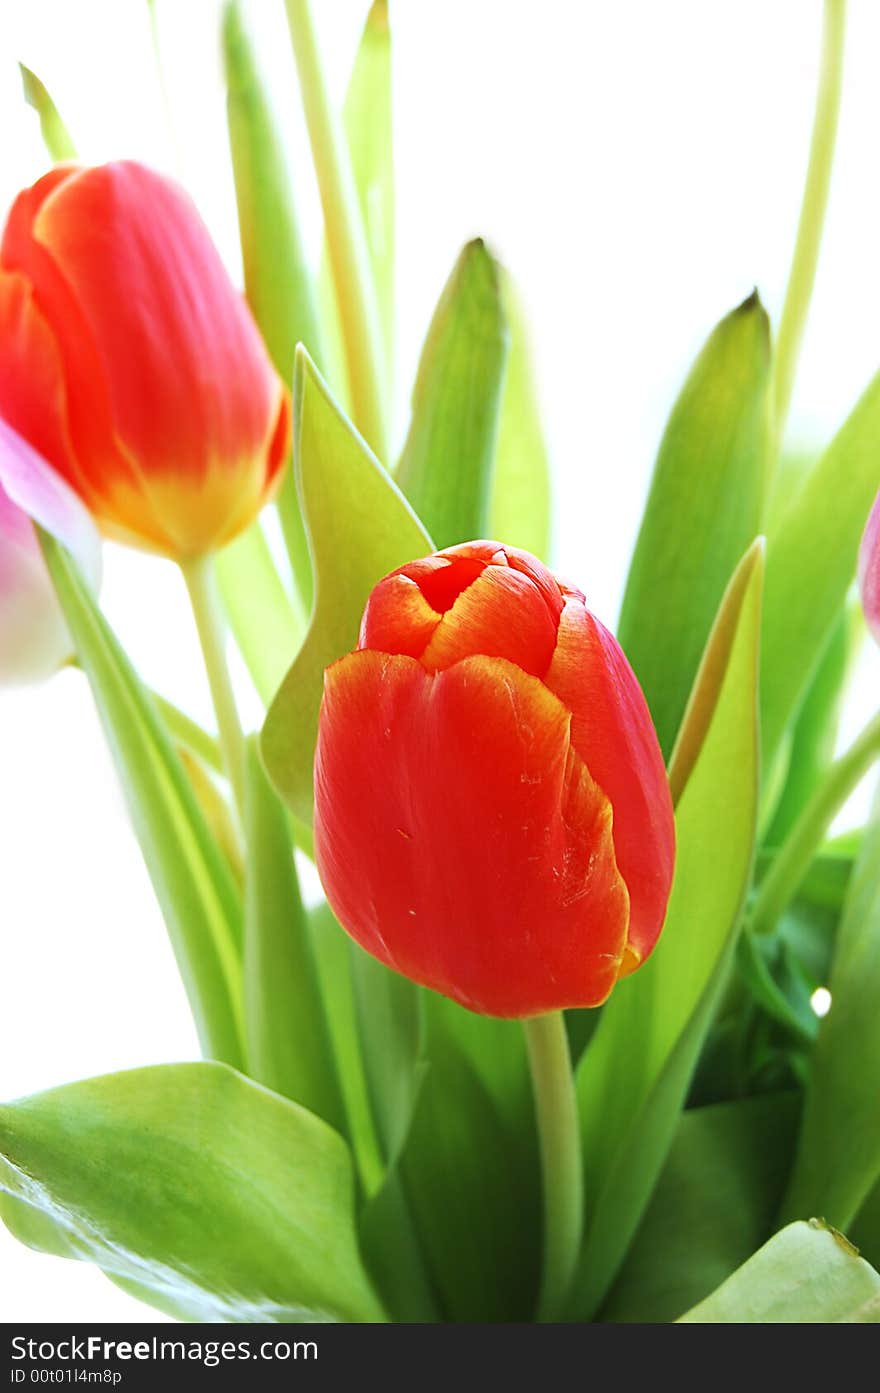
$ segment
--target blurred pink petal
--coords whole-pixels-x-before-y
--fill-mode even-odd
[[[47,679],[72,655],[72,644],[30,519],[34,519],[71,551],[89,582],[96,589],[100,581],[101,565],[100,539],[96,527],[78,498],[37,452],[0,418],[0,684],[34,683]]]
[[[860,546],[858,565],[858,579],[863,610],[870,630],[875,640],[880,644],[880,493],[878,493],[867,522]]]

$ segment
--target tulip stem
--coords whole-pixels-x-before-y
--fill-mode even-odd
[[[244,740],[227,662],[225,626],[220,608],[211,556],[203,556],[181,563],[181,568],[187,587],[198,633],[216,717],[224,765],[232,787],[239,814],[243,812],[244,788]]]
[[[750,928],[755,934],[772,930],[800,885],[835,816],[880,755],[880,713],[866,726],[847,751],[832,763],[822,781],[808,801],[761,884],[750,917]]]
[[[382,379],[385,352],[377,296],[353,173],[340,119],[331,102],[321,64],[309,0],[286,0],[286,13],[324,216],[327,246],[341,324],[354,423],[382,463],[387,465]]]
[[[821,62],[808,165],[794,250],[778,333],[775,359],[774,394],[777,439],[781,441],[792,393],[801,343],[805,327],[817,269],[827,206],[838,126],[843,70],[846,0],[825,0]]]
[[[583,1169],[576,1098],[569,1046],[563,1014],[557,1011],[523,1021],[533,1085],[542,1166],[544,1201],[544,1259],[537,1318],[544,1323],[561,1317],[579,1255],[583,1226]]]

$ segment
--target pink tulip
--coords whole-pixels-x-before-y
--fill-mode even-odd
[[[858,580],[862,605],[868,626],[875,640],[880,644],[880,493],[878,493],[869,516],[861,542],[858,561]]]
[[[73,554],[90,584],[97,588],[101,568],[100,537],[90,515],[72,490],[35,450],[0,417],[0,686],[39,682],[51,676],[72,654],[71,640],[35,534],[32,519],[63,543]]]

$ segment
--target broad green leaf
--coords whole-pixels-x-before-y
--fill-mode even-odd
[[[509,273],[501,271],[503,300],[510,329],[510,343],[501,403],[488,535],[510,545],[519,547],[547,561],[551,544],[551,485],[550,470],[528,340],[528,331],[522,306]]]
[[[20,62],[19,66],[25,99],[38,115],[42,138],[51,159],[56,163],[75,160],[77,156],[76,147],[64,122],[47,88],[32,70]]]
[[[764,841],[771,847],[780,847],[834,757],[847,677],[862,641],[865,629],[860,609],[854,603],[837,621],[819,665],[811,681],[792,733],[786,781]]]
[[[280,579],[260,523],[255,523],[247,531],[216,555],[215,566],[223,606],[235,639],[259,696],[266,706],[271,702],[301,643],[304,630],[302,611],[295,608]]]
[[[315,609],[306,639],[272,704],[263,732],[262,751],[269,774],[288,806],[304,821],[311,821],[313,797],[312,770],[324,669],[355,646],[362,612],[371,589],[384,575],[410,560],[433,551],[433,543],[404,498],[339,409],[306,352],[298,350],[294,382],[295,420],[294,460],[316,581]]]
[[[249,1076],[276,1092],[302,1105],[341,1131],[345,1128],[343,1108],[326,1016],[324,1011],[306,916],[300,895],[286,813],[265,775],[255,742],[250,741],[247,750],[245,795],[247,860],[244,965],[245,1034]]]
[[[717,609],[735,567],[760,529],[766,490],[770,444],[770,347],[768,319],[756,293],[718,324],[696,361],[675,404],[660,446],[653,479],[628,578],[619,625],[619,637],[645,692],[665,755],[670,753]]]
[[[600,1315],[604,1322],[669,1322],[706,1296],[744,1262],[768,1236],[788,1172],[797,1125],[798,1103],[797,1094],[772,1094],[688,1110],[682,1114],[669,1155],[640,1228]]]
[[[405,1188],[396,1164],[388,1172],[380,1189],[365,1206],[360,1217],[359,1230],[364,1260],[391,1319],[397,1322],[434,1322],[441,1319],[442,1313],[426,1264],[426,1259],[415,1226]]]
[[[763,571],[763,545],[756,542],[744,558],[728,592],[738,600],[739,615],[721,671],[719,647],[709,638],[706,663],[695,683],[697,693],[715,687],[716,702],[706,725],[704,701],[696,697],[689,710],[704,730],[697,755],[677,801],[677,866],[665,928],[650,960],[632,976],[619,983],[580,1062],[576,1075],[584,1147],[588,1212],[583,1259],[574,1292],[573,1312],[579,1319],[596,1311],[621,1263],[665,1159],[696,1061],[731,961],[740,911],[752,867],[758,800],[757,669]],[[723,604],[718,628],[730,635],[730,605]],[[679,746],[689,744],[685,730]]]
[[[445,1320],[507,1321],[531,1319],[537,1295],[540,1248],[540,1187],[532,1108],[515,1118],[507,1114],[451,1031],[445,1002],[431,993],[425,994],[427,1067],[400,1162],[400,1173],[416,1226],[430,1279],[440,1298]],[[497,1026],[500,1040],[509,1039],[508,1022],[485,1021],[484,1040]]]
[[[880,1180],[880,1107],[878,1103],[878,1074],[880,1070],[880,825],[880,801],[878,797],[852,877],[838,933],[830,981],[832,1005],[821,1026],[813,1060],[796,1163],[782,1213],[786,1218],[818,1213],[839,1226],[848,1228],[870,1191]]]
[[[356,1012],[366,1079],[375,1126],[386,1165],[393,1165],[406,1138],[425,1067],[422,1057],[423,1042],[422,993],[406,978],[388,968],[356,945],[352,944],[352,978]]]
[[[389,365],[392,357],[394,329],[394,282],[395,214],[391,67],[392,49],[387,0],[373,0],[365,25],[344,104],[344,124],[373,273]]]
[[[348,1130],[363,1188],[367,1195],[375,1194],[381,1184],[384,1171],[365,1074],[352,978],[355,946],[336,920],[327,904],[323,903],[308,913],[309,930],[320,986],[321,995],[327,1017],[348,1124]]]
[[[303,247],[293,195],[291,179],[274,113],[262,84],[238,0],[227,0],[222,22],[222,45],[227,93],[227,119],[237,204],[246,296],[278,372],[286,384],[292,382],[295,345],[301,341],[318,363],[323,361],[312,274]],[[312,579],[305,534],[292,473],[288,468],[279,499],[279,516],[295,580],[307,612],[312,603]]]
[[[140,1069],[74,1084],[0,1107],[0,1188],[41,1214],[60,1232],[54,1251],[64,1242],[71,1254],[96,1264],[113,1277],[133,1284],[158,1308],[196,1321],[271,1322],[383,1320],[383,1314],[360,1262],[354,1228],[352,1171],[346,1147],[335,1132],[306,1111],[218,1064],[183,1064]],[[35,1228],[16,1225],[25,1240],[52,1242],[47,1223]]]
[[[164,916],[205,1054],[236,1065],[242,1063],[241,964],[242,906],[229,866],[210,832],[185,773],[152,703],[66,551],[47,534],[39,533],[43,553],[77,650],[78,659],[89,680],[125,793],[136,834]]]
[[[789,723],[797,713],[841,615],[855,572],[859,542],[880,481],[880,462],[876,448],[880,427],[880,375],[876,376],[799,491],[779,527],[768,537],[765,615],[762,645],[761,709],[764,768],[770,770]]]
[[[858,1255],[858,1250],[842,1235],[819,1220],[793,1223],[779,1232],[706,1299],[679,1319],[688,1323],[880,1323],[880,1275]]]
[[[412,398],[412,419],[396,477],[398,483],[440,548],[488,535],[493,472],[508,339],[498,268],[481,240],[466,244],[439,299],[423,348]]]

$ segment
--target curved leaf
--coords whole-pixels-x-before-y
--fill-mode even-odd
[[[241,974],[242,907],[230,868],[210,832],[185,773],[147,691],[142,686],[67,552],[45,532],[39,531],[40,543],[82,666],[88,676],[130,810],[135,831],[159,901],[205,1054],[236,1065],[242,1062]]]
[[[244,964],[245,1033],[250,1077],[315,1113],[340,1131],[344,1130],[344,1112],[305,912],[301,899],[286,814],[265,775],[255,743],[249,742],[245,767],[245,812],[247,853]]]
[[[857,551],[864,526],[880,482],[880,464],[876,446],[880,428],[880,377],[878,373],[801,488],[780,524],[768,537],[764,634],[762,642],[761,710],[764,765],[770,771],[788,725],[797,712],[841,614],[856,571]]]
[[[392,48],[387,0],[373,0],[363,31],[344,105],[344,124],[373,273],[389,364],[392,356],[394,326],[394,282],[395,214],[391,67]]]
[[[674,406],[660,446],[652,484],[629,573],[619,624],[619,638],[645,692],[665,755],[669,756],[715,615],[734,568],[759,531],[766,492],[770,444],[770,345],[768,320],[756,292],[718,324],[697,359]]]
[[[795,1093],[762,1095],[688,1110],[682,1114],[669,1155],[635,1240],[600,1315],[603,1322],[668,1322],[706,1296],[748,1258],[768,1236],[788,1172],[796,1130],[799,1100]]]
[[[592,1314],[602,1299],[623,1258],[671,1144],[677,1118],[732,955],[740,911],[751,870],[757,816],[758,776],[757,679],[764,549],[760,543],[750,549],[729,589],[739,597],[739,615],[722,671],[718,672],[718,654],[710,637],[707,667],[715,674],[716,702],[677,806],[677,862],[666,926],[651,959],[633,976],[619,983],[579,1064],[576,1076],[585,1157],[588,1212],[584,1252],[572,1304],[576,1317]],[[703,670],[695,683],[697,692],[710,685]],[[703,703],[696,699],[689,709],[703,720]],[[727,629],[730,615],[723,603],[721,625]]]
[[[191,1320],[247,1322],[374,1321],[384,1316],[360,1262],[354,1228],[352,1172],[346,1147],[336,1133],[305,1110],[257,1086],[221,1064],[186,1064],[140,1069],[74,1084],[0,1107],[0,1188],[19,1202],[11,1226],[25,1241],[95,1263],[112,1277],[136,1285],[140,1296],[162,1309]],[[22,1203],[38,1216],[28,1224]]]
[[[507,333],[497,266],[482,241],[476,240],[465,246],[439,299],[423,348],[412,398],[412,421],[395,478],[440,548],[487,536],[497,433],[507,349]]]
[[[237,0],[227,0],[222,22],[222,46],[227,92],[227,119],[235,187],[246,296],[276,368],[285,383],[291,383],[296,344],[302,341],[318,363],[323,361],[313,278],[304,250],[280,133],[263,85]],[[296,585],[307,613],[312,603],[312,579],[306,540],[292,470],[286,470],[278,505],[282,529]]]
[[[325,667],[355,647],[362,611],[372,588],[382,577],[405,562],[433,551],[433,544],[407,502],[337,406],[305,350],[298,349],[294,382],[295,422],[294,460],[315,575],[316,601],[309,632],[269,711],[262,738],[262,751],[268,773],[288,806],[304,821],[311,821],[313,796],[312,769]]]
[[[488,535],[510,545],[517,546],[548,562],[551,548],[551,482],[549,461],[541,420],[537,389],[530,355],[526,320],[515,286],[508,272],[501,270],[503,303],[510,328],[510,342],[501,402]]]
[[[48,90],[35,73],[20,61],[19,66],[25,99],[38,115],[43,142],[53,162],[58,163],[77,159],[77,150],[71,136]]]
[[[679,1319],[687,1323],[880,1323],[880,1276],[842,1235],[818,1220],[795,1223],[780,1231],[710,1296]]]

